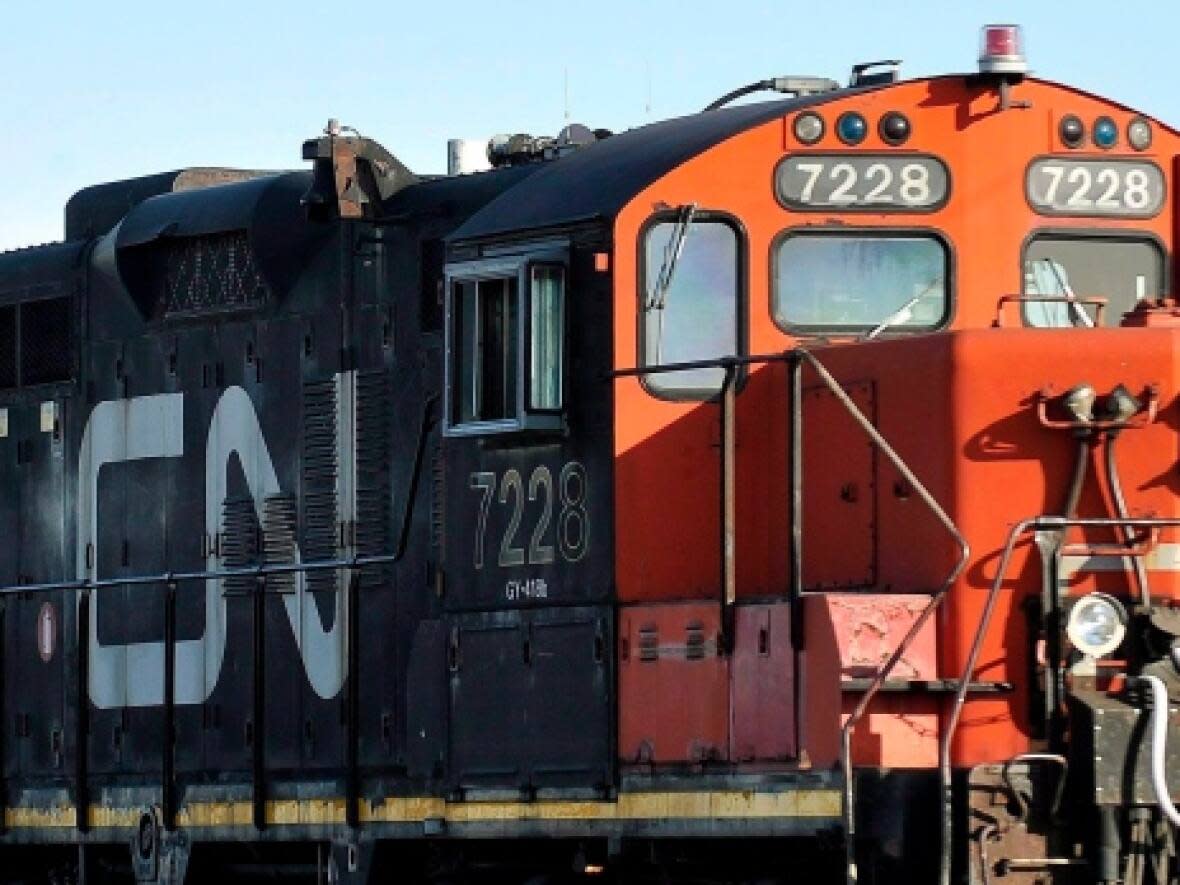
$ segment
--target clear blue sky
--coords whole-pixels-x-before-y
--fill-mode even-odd
[[[1,120],[0,171],[4,199],[0,217],[0,249],[61,238],[62,206],[71,193],[87,184],[193,165],[299,168],[301,141],[318,133],[330,115],[381,141],[416,172],[443,172],[447,137],[480,137],[506,131],[554,133],[564,124],[564,76],[568,74],[571,120],[617,130],[694,111],[728,89],[775,74],[821,74],[844,80],[853,62],[892,57],[904,59],[903,77],[973,70],[982,22],[1020,21],[1034,73],[1106,95],[1180,126],[1180,4],[1176,0],[988,2],[957,0],[807,2],[603,0],[553,3],[500,0],[412,0],[408,2],[191,2],[174,6],[154,0],[64,3],[6,0],[0,20]]]

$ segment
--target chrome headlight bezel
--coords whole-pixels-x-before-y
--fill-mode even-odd
[[[1066,625],[1066,634],[1072,646],[1085,655],[1096,659],[1109,655],[1121,646],[1126,637],[1128,619],[1125,607],[1114,597],[1102,592],[1094,592],[1078,598],[1070,608]],[[1104,635],[1087,634],[1087,630],[1093,631],[1095,624],[1094,617],[1104,618]]]

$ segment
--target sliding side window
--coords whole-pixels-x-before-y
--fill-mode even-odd
[[[517,261],[475,262],[448,269],[447,325],[448,373],[448,434],[455,435],[489,434],[523,430],[560,430],[564,405],[565,309],[567,269],[564,263],[549,261]]]
[[[641,238],[640,319],[640,359],[643,366],[712,361],[741,353],[742,277],[742,239],[737,227],[725,218],[697,215],[692,207],[686,207],[677,214],[648,224]],[[707,399],[720,392],[724,378],[723,368],[707,367],[644,375],[644,386],[655,396],[667,399]]]

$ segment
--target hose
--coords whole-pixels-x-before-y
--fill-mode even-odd
[[[1180,814],[1170,797],[1165,774],[1165,759],[1167,736],[1167,721],[1169,705],[1167,690],[1162,680],[1154,675],[1140,676],[1140,681],[1150,687],[1152,700],[1151,713],[1151,737],[1150,756],[1152,785],[1159,808],[1173,825],[1180,827]]]
[[[761,91],[774,89],[774,79],[767,79],[752,83],[729,92],[719,98],[705,107],[703,111],[710,111],[718,109],[743,96]]]
[[[1120,480],[1115,457],[1115,445],[1118,438],[1117,432],[1110,432],[1107,437],[1105,453],[1106,470],[1117,517],[1124,520],[1129,518]],[[1140,600],[1146,608],[1151,609],[1151,595],[1146,570],[1142,556],[1132,554],[1131,558],[1140,592]],[[1130,526],[1125,526],[1122,532],[1128,545],[1133,545],[1135,532]]]

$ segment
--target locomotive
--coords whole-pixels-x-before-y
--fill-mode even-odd
[[[978,73],[900,81],[895,62],[856,66],[850,83],[780,77],[737,90],[701,112],[616,134],[570,127],[554,140],[517,136],[492,142],[488,172],[416,176],[379,143],[333,124],[303,145],[304,172],[191,169],[87,187],[66,204],[64,242],[0,254],[0,620],[0,880],[191,882],[258,877],[320,882],[578,880],[1171,883],[1176,875],[1180,742],[1180,480],[1176,457],[1180,307],[1171,296],[1180,132],[1113,101],[1029,76],[1015,27],[986,27]],[[763,88],[788,94],[770,101],[730,102]]]

